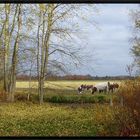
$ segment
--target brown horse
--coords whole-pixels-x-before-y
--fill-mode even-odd
[[[87,89],[87,85],[83,85],[83,84],[79,87],[78,88],[78,92],[81,93],[83,92],[81,91],[85,91],[83,90]]]
[[[93,85],[87,85],[86,88],[87,90],[92,89]]]
[[[114,88],[114,84],[110,84],[108,88],[109,92],[111,91],[113,94]]]
[[[119,84],[115,83],[114,84],[114,88],[119,88]]]
[[[119,85],[116,83],[111,84],[108,82],[109,84],[108,85],[109,93],[111,90],[112,94],[116,88],[119,88]]]
[[[93,85],[83,85],[83,84],[79,87],[78,88],[78,92],[81,93],[83,92],[81,91],[88,90],[89,90],[93,88]]]

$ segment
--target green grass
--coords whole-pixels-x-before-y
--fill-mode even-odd
[[[109,103],[109,97],[108,97],[104,95],[98,95],[94,96],[86,95],[74,95],[76,96],[70,95],[55,95],[51,97],[47,96],[49,97],[46,96],[45,101],[55,103]]]
[[[37,104],[27,103],[23,103],[15,102],[17,103],[7,104],[1,104],[0,107],[1,114],[0,115],[0,135],[3,136],[87,136],[108,135],[115,135],[116,133],[117,128],[113,126],[115,126],[115,122],[113,122],[113,111],[114,109],[109,106],[105,105],[91,104],[53,104],[45,103],[41,106]]]
[[[105,135],[106,136],[110,136],[117,135],[118,129],[116,122],[114,119],[114,111],[120,110],[116,105],[112,107],[109,105],[109,101],[112,96],[115,101],[117,98],[117,94],[94,93],[96,94],[92,95],[90,91],[85,91],[84,94],[78,95],[77,92],[77,88],[81,83],[86,84],[92,84],[94,81],[74,81],[76,82],[70,81],[58,81],[49,83],[55,85],[55,87],[48,85],[45,90],[44,97],[44,104],[39,106],[38,99],[37,88],[33,86],[31,90],[28,89],[28,82],[17,82],[17,88],[15,96],[15,103],[0,103],[0,136],[101,136]],[[27,101],[27,94],[30,93],[30,101]]]
[[[110,103],[111,96],[116,103],[118,98],[116,93],[112,94],[113,93],[99,93],[91,94],[91,91],[84,91],[84,93],[82,94],[78,94],[76,90],[56,89],[45,89],[44,96],[44,100],[45,102],[58,103]],[[26,89],[18,89],[16,95],[15,94],[15,99],[21,101],[27,101],[27,94],[30,92]],[[33,88],[30,94],[30,101],[33,102],[38,102],[38,97],[37,90]]]

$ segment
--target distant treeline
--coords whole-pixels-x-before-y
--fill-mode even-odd
[[[129,79],[133,79],[136,77],[124,76],[102,76],[104,77],[98,76],[84,75],[70,75],[60,76],[54,75],[50,75],[45,78],[48,80],[122,80]],[[27,75],[18,75],[17,78],[17,80],[28,80],[31,78]],[[37,77],[36,76],[32,76],[31,79],[33,80],[37,80]]]

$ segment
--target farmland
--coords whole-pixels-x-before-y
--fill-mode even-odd
[[[92,95],[89,91],[85,91],[83,95],[78,95],[76,89],[80,84],[93,84],[97,83],[97,81],[53,81],[46,82],[45,85],[47,88],[45,92],[44,104],[40,106],[37,101],[37,95],[35,87],[37,84],[36,82],[32,82],[32,89],[30,90],[31,94],[30,101],[27,101],[26,96],[29,92],[28,85],[30,83],[21,81],[17,83],[17,92],[15,96],[16,98],[16,102],[11,104],[5,103],[1,103],[0,110],[1,110],[0,123],[1,136],[25,136],[23,135],[30,136],[84,136],[117,135],[117,130],[118,128],[114,119],[114,107],[110,106],[109,101],[111,94],[98,94]],[[115,106],[115,110],[118,111],[120,106]],[[116,97],[115,92],[113,97]],[[104,81],[98,81],[99,83]]]
[[[25,81],[18,81],[16,84],[17,87],[15,97],[15,102],[11,103],[7,102],[0,102],[0,112],[1,110],[0,119],[0,135],[3,136],[121,136],[138,135],[139,131],[134,116],[140,108],[136,108],[134,114],[128,109],[122,106],[120,101],[119,94],[120,90],[117,90],[113,93],[99,93],[91,94],[91,91],[86,90],[81,94],[77,94],[77,87],[82,84],[95,84],[98,82],[106,82],[104,81],[48,81],[45,83],[44,94],[44,103],[40,105],[38,101],[37,87],[37,82],[33,81],[30,84],[30,89],[29,86],[29,82]],[[134,81],[126,81],[125,87],[134,87],[135,82],[139,83],[137,79]],[[121,90],[127,95],[126,93],[130,92],[130,89],[125,88]],[[131,103],[134,107],[135,103],[133,97],[134,96],[128,96],[132,99]],[[134,91],[139,91],[139,85],[135,84],[138,86],[134,88]],[[111,83],[114,82],[121,84],[121,81],[110,81]],[[113,103],[111,105],[111,98]],[[30,95],[28,99],[28,95]],[[128,129],[126,132],[126,128]]]
[[[79,80],[80,81],[72,80],[67,81],[69,80],[63,80],[61,81],[46,81],[45,83],[45,87],[55,89],[76,89],[82,84],[92,85],[103,82],[108,82],[104,80],[96,80],[98,81],[92,80],[94,81],[90,80],[81,81]],[[29,82],[25,81],[17,81],[16,83],[16,87],[19,88],[29,88]],[[36,81],[31,81],[33,82],[30,82],[32,88],[37,88],[37,84],[38,85]],[[112,80],[114,81],[110,81],[113,82],[122,83],[118,80]]]
[[[81,84],[92,85],[96,85],[94,84],[106,82],[108,81],[86,81],[88,80],[82,81],[68,81],[64,80],[66,81],[46,81],[45,84],[44,100],[49,101],[55,103],[75,103],[79,102],[94,103],[98,103],[98,98],[103,98],[100,100],[104,100],[104,102],[109,102],[109,101],[112,96],[115,98],[117,97],[116,94],[110,94],[102,93],[98,94],[98,93],[94,95],[91,94],[91,90],[87,90],[83,91],[83,94],[79,95],[77,89]],[[19,81],[21,82],[17,82],[16,87],[17,85],[17,91],[18,95],[22,94],[22,97],[23,95],[26,101],[27,95],[28,94],[30,94],[31,98],[31,100],[34,100],[36,97],[36,102],[38,97],[37,92],[37,82],[33,81],[29,83],[30,82],[23,81]],[[120,81],[111,81],[111,83],[116,82],[120,84]],[[115,93],[117,92],[116,90]],[[21,91],[22,89],[22,93]]]

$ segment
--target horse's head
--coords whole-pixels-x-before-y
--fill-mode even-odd
[[[92,86],[92,94],[97,91],[97,88],[94,86]]]
[[[81,87],[77,87],[79,88],[77,89],[80,94],[83,90],[83,85],[79,86]]]

